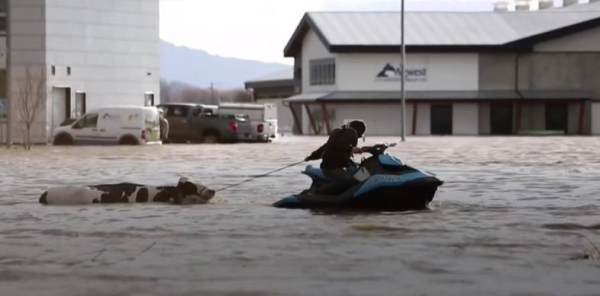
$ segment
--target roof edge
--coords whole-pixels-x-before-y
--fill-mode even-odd
[[[311,17],[309,12],[304,14],[304,15],[290,39],[284,49],[284,57],[294,57],[297,52],[301,49],[302,44],[308,30],[313,30],[319,39],[328,50],[330,50],[331,45],[325,36],[320,29],[315,23]]]
[[[559,38],[583,31],[600,27],[600,16],[591,19],[562,27],[513,41],[503,44],[488,45],[484,44],[462,45],[406,45],[406,52],[423,52],[427,53],[432,52],[440,53],[445,52],[498,52],[502,51],[525,52],[529,52],[533,50],[533,46],[539,43]],[[313,30],[325,47],[332,53],[400,53],[400,45],[357,45],[353,44],[345,45],[331,45],[330,43],[311,17],[310,12],[306,12],[284,49],[284,57],[294,57],[301,50],[302,42],[308,29]]]
[[[548,41],[560,38],[576,33],[600,27],[600,16],[588,20],[562,27],[527,37],[504,44],[510,46],[515,46],[519,47],[524,46],[533,47],[533,46],[542,42]]]

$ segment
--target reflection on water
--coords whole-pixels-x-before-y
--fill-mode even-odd
[[[412,165],[438,174],[445,182],[429,211],[379,214],[274,209],[269,205],[283,196],[299,192],[309,185],[309,178],[299,173],[303,166],[294,167],[223,192],[220,204],[181,206],[137,204],[128,205],[42,206],[37,203],[40,193],[49,187],[67,184],[89,184],[126,181],[160,185],[173,184],[185,174],[215,189],[299,161],[324,142],[324,138],[286,137],[272,144],[207,145],[168,145],[156,147],[38,147],[30,153],[0,150],[0,285],[4,295],[405,295],[597,295],[600,290],[600,262],[591,260],[595,244],[600,245],[600,182],[600,139],[587,137],[527,138],[411,138],[388,151]],[[395,138],[370,138],[366,144],[399,140]]]

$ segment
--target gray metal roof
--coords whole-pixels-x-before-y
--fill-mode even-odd
[[[406,36],[405,41],[407,45],[500,45],[594,19],[600,18],[600,11],[588,11],[546,10],[548,11],[522,12],[405,12],[406,20],[405,24]],[[399,12],[309,12],[308,16],[318,28],[330,45],[401,45],[401,32],[400,27],[401,17]]]
[[[515,90],[490,90],[486,91],[406,91],[406,99],[411,101],[448,100],[473,101],[498,100],[518,100],[522,99],[529,100],[586,100],[592,98],[589,93],[581,91],[558,91],[536,90],[529,90],[521,91],[522,98]],[[293,96],[283,101],[294,103],[328,102],[343,101],[360,101],[365,102],[398,101],[402,95],[399,91],[335,91],[328,93],[310,93]]]
[[[289,67],[284,70],[273,73],[268,74],[251,80],[246,81],[248,82],[271,81],[274,80],[288,80],[293,79],[293,71],[294,71],[292,66]]]
[[[570,11],[600,11],[600,2],[595,2],[593,3],[587,3],[562,7],[556,7],[552,8],[555,10]]]

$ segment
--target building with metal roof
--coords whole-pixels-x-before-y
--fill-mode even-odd
[[[298,134],[324,134],[352,119],[365,119],[371,135],[399,135],[401,131],[400,79],[404,76],[406,87],[406,130],[408,134],[421,135],[441,134],[472,135],[514,134],[542,131],[569,134],[600,134],[600,15],[599,2],[554,9],[507,12],[407,12],[405,22],[407,59],[405,69],[400,65],[401,17],[399,12],[309,12],[305,14],[284,49],[284,56],[294,58],[293,80],[298,92],[283,101],[293,119]]]

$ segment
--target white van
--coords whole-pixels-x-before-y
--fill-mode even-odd
[[[227,114],[232,115],[243,114],[248,116],[251,122],[252,128],[252,140],[257,141],[267,141],[276,138],[278,131],[277,108],[274,104],[237,103],[221,103],[218,107],[219,114]]]
[[[75,144],[92,145],[114,144],[131,145],[161,144],[160,137],[160,124],[158,108],[151,106],[113,106],[94,109],[82,116],[72,123],[60,127],[55,129],[52,134],[52,141],[54,145],[71,145]]]

